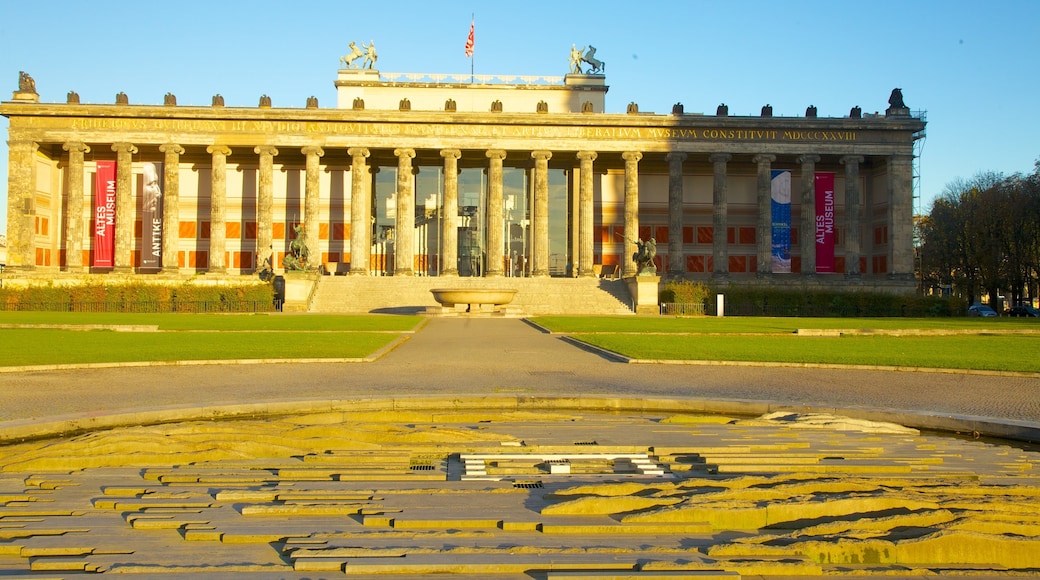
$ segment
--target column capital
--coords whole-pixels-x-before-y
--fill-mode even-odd
[[[177,155],[181,155],[185,153],[185,149],[181,145],[174,143],[168,143],[162,144],[159,147],[160,152],[167,153],[173,153]]]
[[[728,153],[717,153],[710,155],[709,160],[713,163],[727,163],[732,159],[732,155]]]
[[[864,156],[858,155],[845,155],[840,158],[840,163],[844,165],[857,165],[862,164],[864,160]]]
[[[318,157],[324,156],[324,150],[319,146],[306,146],[301,149],[302,154],[307,155],[305,156],[315,155]]]
[[[461,158],[461,151],[458,149],[440,149],[440,155],[444,158],[453,158],[457,160]]]
[[[637,162],[641,160],[643,156],[642,152],[636,151],[628,151],[622,153],[622,157],[625,161],[632,162]]]
[[[552,152],[547,150],[536,150],[531,152],[531,157],[537,161],[548,161],[552,156]]]
[[[597,152],[593,151],[579,151],[576,156],[578,160],[583,161],[592,161],[596,160],[598,156]]]
[[[818,154],[806,154],[798,157],[798,162],[804,165],[807,164],[814,164],[819,162],[821,158]]]
[[[486,151],[486,156],[490,159],[504,160],[506,156],[506,151],[501,149],[492,149]]]
[[[212,145],[207,147],[206,152],[212,155],[220,155],[227,156],[231,154],[231,150],[228,146],[222,145]]]
[[[81,153],[85,154],[90,152],[91,148],[83,142],[77,141],[70,141],[63,144],[63,150],[71,152]]]
[[[273,157],[278,155],[279,153],[277,148],[273,146],[269,145],[259,145],[254,148],[254,153],[261,155],[269,155]]]
[[[354,158],[367,158],[370,156],[370,152],[368,148],[360,147],[353,147],[347,149],[347,153]]]
[[[406,158],[411,159],[416,156],[415,149],[411,148],[399,148],[394,150],[394,155],[401,158]]]
[[[688,154],[684,152],[679,152],[673,151],[668,153],[667,153],[665,157],[668,162],[676,162],[680,163],[684,162],[688,158]]]
[[[112,151],[119,153],[128,153],[132,155],[137,153],[138,151],[137,147],[130,143],[126,142],[118,142],[112,144],[111,147]]]
[[[753,157],[753,161],[758,164],[770,164],[776,160],[776,156],[772,154],[758,154]]]

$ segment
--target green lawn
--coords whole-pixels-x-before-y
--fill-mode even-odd
[[[99,314],[32,312],[2,312],[0,316],[0,325],[135,325],[158,326],[161,332],[120,332],[113,330],[86,330],[43,328],[0,328],[0,366],[10,366],[147,361],[261,359],[361,358],[372,354],[418,326],[421,318],[406,316],[322,316],[267,314],[243,315],[208,314]]]
[[[676,318],[656,317],[540,317],[532,320],[556,333],[567,333],[583,341],[635,359],[737,361],[844,364],[1031,372],[1040,372],[1040,323],[1027,319],[904,319],[709,317]],[[0,312],[0,325],[120,325],[157,326],[161,332],[127,332],[49,328],[0,328],[0,366],[190,360],[358,358],[369,356],[420,325],[423,318],[414,316],[243,314],[107,314],[34,312]],[[924,336],[845,335],[841,337],[811,337],[794,335],[797,329],[949,330],[960,334]]]
[[[742,361],[841,364],[1028,372],[1040,372],[1040,323],[1026,319],[920,319],[886,318],[881,319],[716,317],[690,318],[610,317],[541,317],[532,320],[556,333],[566,333],[581,341],[636,359]],[[964,333],[938,336],[845,335],[841,337],[811,337],[794,335],[796,329],[851,329],[948,331]]]

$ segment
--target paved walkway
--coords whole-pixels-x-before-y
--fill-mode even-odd
[[[627,399],[680,398],[713,402],[709,408],[756,413],[767,407],[786,406],[892,420],[920,427],[963,428],[996,435],[993,424],[1010,424],[1040,434],[1040,378],[972,374],[722,365],[627,364],[615,361],[516,319],[434,318],[408,340],[373,363],[348,363],[164,366],[8,373],[0,373],[0,429],[6,424],[128,413],[143,410],[293,401],[422,396],[618,397]]]

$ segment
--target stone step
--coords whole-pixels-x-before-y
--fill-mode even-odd
[[[633,315],[630,297],[624,281],[593,278],[453,278],[436,277],[323,276],[319,281],[308,311],[320,313],[387,313],[412,314],[424,312],[426,308],[438,306],[430,290],[440,288],[514,289],[518,292],[509,307],[523,315],[572,314],[615,315]]]

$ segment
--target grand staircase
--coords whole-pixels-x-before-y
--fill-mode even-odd
[[[309,305],[308,311],[318,313],[387,313],[410,314],[422,312],[429,306],[438,306],[429,290],[436,288],[516,289],[517,293],[510,306],[523,315],[573,314],[590,315],[634,315],[625,281],[593,278],[477,278],[350,276],[321,276]]]

